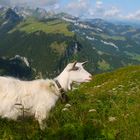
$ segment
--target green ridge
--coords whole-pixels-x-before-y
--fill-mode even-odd
[[[57,20],[49,20],[45,22],[38,21],[34,19],[30,18],[32,19],[26,20],[23,22],[22,22],[19,24],[13,29],[8,32],[11,33],[17,30],[22,31],[20,32],[32,33],[38,31],[42,31],[46,33],[63,34],[67,36],[72,36],[75,34],[71,32],[68,29],[69,23],[66,22],[58,19],[59,20],[55,19]]]

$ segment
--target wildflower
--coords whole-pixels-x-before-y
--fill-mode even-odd
[[[101,100],[97,100],[98,104],[99,103],[103,102]]]
[[[66,108],[72,107],[71,106],[70,104],[66,104],[65,107]]]
[[[111,117],[108,118],[109,122],[113,122],[116,121],[116,117],[109,116]]]
[[[90,97],[94,97],[93,93],[92,95],[91,93]]]
[[[117,89],[115,88],[111,89],[114,91]]]
[[[69,111],[69,109],[67,108],[63,108],[62,111]]]
[[[129,117],[129,114],[127,114],[126,113],[125,118]]]
[[[119,88],[123,88],[125,86],[121,85],[118,85]]]
[[[97,112],[96,109],[91,109],[87,112]]]
[[[129,116],[128,112],[127,114],[123,114],[121,115],[125,118],[128,118]]]

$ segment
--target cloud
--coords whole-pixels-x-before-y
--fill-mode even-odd
[[[48,11],[51,10],[55,12],[65,12],[73,15],[76,16],[91,18],[106,18],[104,19],[114,18],[132,20],[140,20],[140,10],[138,10],[132,13],[126,15],[122,14],[122,11],[116,6],[111,4],[106,4],[105,1],[101,0],[67,0],[67,2],[63,3],[62,0],[0,0],[0,5],[13,6],[23,6],[40,7],[46,7],[44,8]]]
[[[127,19],[132,20],[130,19],[140,20],[140,10],[137,11],[133,13],[125,15],[121,12],[124,12],[118,7],[116,5],[110,4],[107,5],[106,3],[101,0],[96,0],[95,2],[91,2],[91,0],[70,0],[68,3],[68,4],[63,7],[61,7],[61,11],[68,12],[68,13],[73,15],[76,16],[80,16],[88,18],[96,18],[113,19]]]
[[[103,7],[103,2],[101,1],[96,1],[96,8],[100,8],[99,9]]]
[[[105,6],[103,2],[100,0],[97,1],[93,3],[92,4],[90,0],[72,0],[68,3],[69,4],[65,6],[65,11],[76,16],[87,16],[89,18],[109,18],[115,16],[119,16],[120,12],[120,11],[117,7],[113,6],[109,7],[110,6]]]
[[[98,17],[102,18],[104,14],[105,10],[104,3],[101,1],[96,1],[95,5],[91,5],[89,6],[87,12],[88,10],[88,13],[89,17],[93,18]]]
[[[112,7],[108,10],[105,11],[104,14],[105,17],[116,17],[117,16],[118,17],[120,13],[120,10],[116,7],[112,6],[114,7]]]
[[[123,13],[123,9],[121,9],[115,5],[111,4],[107,4],[101,0],[96,0],[95,2],[91,2],[91,0],[70,0],[68,4],[66,5],[65,6],[62,11],[64,11],[76,16],[82,16],[88,18],[96,18],[113,19],[121,19],[134,20],[132,19],[136,20],[140,20],[140,10],[137,10],[136,12],[125,15]]]
[[[9,5],[10,4],[10,0],[0,0],[0,5]]]
[[[140,10],[137,10],[136,12],[129,14],[127,16],[123,17],[128,20],[140,20]]]
[[[64,10],[76,16],[79,16],[87,14],[87,10],[89,5],[89,0],[82,0],[74,1],[76,0],[71,0],[66,6],[65,4]]]
[[[59,0],[0,0],[0,4],[3,5],[5,5],[18,6],[16,5],[21,6],[26,6],[24,5],[28,6],[37,7],[44,6],[53,5],[59,2]]]
[[[56,10],[60,8],[60,5],[59,4],[55,4],[54,7],[55,11]]]
[[[115,6],[109,5],[110,6],[106,6],[102,1],[97,1],[94,7],[92,8],[91,6],[88,11],[90,17],[93,18],[98,18],[96,17],[101,18],[106,18],[107,19],[117,17],[119,18],[121,14],[121,12],[119,8]]]

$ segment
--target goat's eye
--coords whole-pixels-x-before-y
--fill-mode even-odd
[[[79,67],[75,67],[71,70],[75,71],[79,70]]]

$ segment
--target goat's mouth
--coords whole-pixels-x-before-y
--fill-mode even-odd
[[[93,79],[87,79],[83,82],[89,82]]]
[[[85,79],[85,82],[90,82],[92,79],[92,77]]]
[[[75,82],[78,84],[90,82],[92,79],[86,79],[80,82]]]
[[[82,83],[86,83],[91,81],[93,79],[91,78],[87,78],[89,79],[84,79],[84,80],[77,82],[79,81],[73,81],[73,83],[78,85]]]

